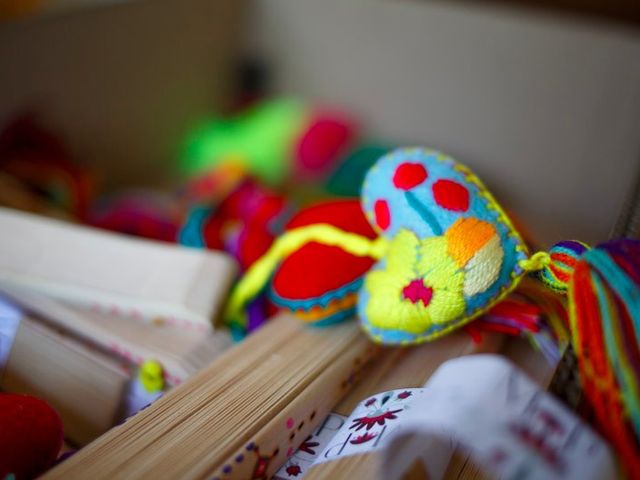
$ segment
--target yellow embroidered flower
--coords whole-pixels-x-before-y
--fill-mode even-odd
[[[371,325],[378,328],[400,330],[417,334],[425,331],[432,326],[446,323],[463,314],[465,309],[465,302],[463,294],[464,272],[449,255],[446,237],[440,236],[420,240],[410,231],[402,228],[392,240],[386,258],[386,269],[371,271],[365,278],[365,288],[370,296],[366,306],[366,315]]]

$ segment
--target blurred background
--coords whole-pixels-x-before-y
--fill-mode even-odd
[[[220,153],[207,140],[221,134],[227,142],[254,143],[260,152],[265,142],[280,143],[266,161],[256,157],[258,176],[265,175],[270,186],[283,191],[308,179],[293,167],[291,131],[310,118],[345,119],[344,144],[311,180],[325,187],[351,154],[370,146],[424,145],[447,152],[476,171],[534,241],[545,247],[562,238],[577,238],[596,243],[630,226],[640,164],[640,6],[636,1],[486,2],[287,0],[137,0],[1,0],[0,7],[0,126],[4,132],[0,147],[0,170],[29,185],[30,194],[42,194],[43,182],[13,168],[10,160],[25,138],[42,143],[44,132],[55,137],[57,157],[63,156],[80,169],[87,208],[106,195],[135,187],[170,192],[206,171],[221,156],[227,161],[237,156],[232,146]],[[254,121],[252,130],[282,122],[269,138],[233,133],[230,141],[227,133],[235,128],[220,122],[231,118]],[[340,175],[357,183],[367,162]],[[333,184],[327,195],[358,194]],[[47,198],[66,196],[48,185]],[[5,203],[16,202],[6,193],[11,180],[4,179]]]
[[[62,415],[69,448],[84,445],[208,363],[232,345],[226,328],[211,330],[233,279],[251,266],[287,228],[337,219],[335,225],[371,238],[376,236],[356,200],[367,169],[392,147],[423,146],[446,152],[477,173],[533,247],[546,249],[560,240],[577,239],[596,244],[616,236],[637,236],[640,226],[640,2],[636,0],[357,1],[321,0],[0,0],[0,205],[153,240],[230,253],[217,256],[227,267],[210,267],[210,300],[196,327],[177,320],[171,310],[146,315],[150,323],[128,321],[142,316],[127,288],[117,303],[101,305],[94,279],[112,278],[115,292],[136,268],[122,239],[84,229],[88,258],[105,260],[100,270],[73,270],[87,261],[67,243],[79,230],[65,223],[60,238],[24,233],[8,220],[16,213],[0,207],[0,247],[21,247],[25,238],[52,244],[61,260],[49,271],[54,287],[68,274],[71,288],[88,286],[86,298],[59,299],[58,314],[46,303],[34,311],[27,300],[0,301],[0,363],[0,389],[46,397]],[[561,304],[545,298],[543,309],[529,303],[526,292],[510,297],[467,330],[477,340],[482,328],[520,337],[501,350],[546,386],[570,338],[562,328],[567,316]],[[310,277],[337,281],[336,291],[359,280],[373,260],[341,263],[316,253],[304,257],[291,279],[293,301],[317,298],[304,289]],[[246,325],[230,327],[235,340],[258,329],[276,310],[276,303],[263,295],[249,305]],[[554,387],[575,407],[581,398],[574,356],[566,354]],[[166,260],[170,273],[156,277],[171,282],[183,263],[172,256],[197,252],[147,242],[141,250],[166,249],[148,264]],[[14,249],[0,248],[0,274],[24,267],[28,278],[31,261],[14,262]],[[303,208],[318,200],[339,198],[315,210]],[[104,252],[103,242],[114,241],[123,249]],[[193,285],[202,286],[199,268]],[[24,214],[28,221],[49,223]]]

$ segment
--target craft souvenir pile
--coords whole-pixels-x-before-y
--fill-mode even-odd
[[[373,237],[364,225],[358,227],[358,214],[344,228],[334,219],[317,218],[315,224],[299,223],[277,239],[267,253],[253,264],[238,284],[228,304],[228,321],[244,324],[244,305],[266,288],[279,305],[289,308],[303,321],[322,326],[355,314],[363,329],[374,342],[392,345],[408,345],[434,340],[489,312],[489,317],[500,317],[501,303],[528,276],[534,276],[551,291],[568,294],[569,336],[577,355],[583,388],[603,433],[616,446],[629,472],[640,468],[638,441],[640,433],[640,351],[638,343],[640,314],[640,241],[626,239],[616,240],[591,248],[579,241],[561,241],[546,252],[530,253],[520,234],[485,186],[469,169],[443,153],[423,148],[406,148],[393,151],[381,157],[367,173],[360,200],[363,213],[376,233]],[[316,269],[312,252],[326,250],[325,269]],[[351,272],[340,281],[326,282],[332,271]],[[283,285],[282,277],[290,279],[290,285]],[[284,290],[292,297],[282,301]],[[288,270],[298,273],[287,278]]]
[[[557,362],[567,344],[572,346],[577,356],[582,386],[601,431],[615,446],[629,472],[640,470],[640,292],[640,242],[628,239],[614,240],[592,248],[577,240],[560,241],[547,252],[533,253],[498,202],[474,173],[447,154],[425,148],[391,148],[388,142],[361,137],[362,128],[347,114],[289,99],[263,101],[231,116],[214,118],[195,129],[187,139],[180,162],[184,181],[174,192],[161,192],[138,189],[108,194],[97,200],[92,174],[73,163],[60,141],[27,118],[16,120],[0,137],[0,182],[6,186],[0,204],[70,219],[115,231],[200,248],[228,251],[238,262],[242,275],[228,302],[225,319],[238,339],[257,329],[278,309],[289,310],[309,326],[322,327],[356,318],[365,333],[377,344],[408,346],[431,341],[462,327],[474,336],[484,329],[528,337],[551,362]]]

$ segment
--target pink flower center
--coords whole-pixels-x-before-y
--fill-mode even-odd
[[[411,281],[408,285],[403,288],[402,295],[404,299],[410,300],[414,304],[421,301],[425,307],[429,305],[433,295],[433,291],[432,288],[424,285],[423,280],[419,279]]]

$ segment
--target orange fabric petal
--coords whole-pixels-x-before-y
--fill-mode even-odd
[[[449,254],[456,262],[459,267],[463,267],[496,233],[495,227],[491,224],[487,222],[479,220],[473,217],[459,219],[444,233],[447,240],[447,249]]]

